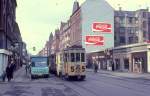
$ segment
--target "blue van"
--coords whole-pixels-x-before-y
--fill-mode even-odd
[[[42,56],[32,56],[31,59],[31,65],[30,66],[31,70],[30,68],[31,72],[31,79],[34,79],[36,77],[40,77],[38,76],[42,77],[40,76],[45,77],[47,77],[48,79],[49,75],[49,70],[48,57]]]

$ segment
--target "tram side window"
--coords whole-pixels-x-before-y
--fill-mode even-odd
[[[64,61],[67,62],[67,53],[65,53]]]
[[[81,53],[81,62],[85,62],[85,54],[83,53]]]
[[[71,62],[75,62],[75,54],[73,53],[71,53]]]
[[[76,62],[79,62],[80,60],[80,53],[76,53]]]

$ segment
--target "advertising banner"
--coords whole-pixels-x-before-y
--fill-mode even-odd
[[[97,32],[110,33],[112,32],[112,28],[111,24],[100,22],[94,22],[92,25],[92,31]]]
[[[86,36],[86,39],[85,44],[88,45],[92,45],[103,46],[104,44],[104,37],[102,36]]]

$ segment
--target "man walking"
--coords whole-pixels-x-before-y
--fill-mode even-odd
[[[13,60],[12,59],[10,66],[10,74],[11,72],[10,76],[11,74],[11,79],[13,79],[13,74],[15,69],[15,65]]]
[[[8,83],[11,79],[11,72],[10,63],[6,68],[6,74],[8,81]]]

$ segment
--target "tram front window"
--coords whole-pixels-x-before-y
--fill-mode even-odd
[[[75,54],[73,53],[71,53],[71,62],[75,62]]]
[[[85,62],[85,54],[83,53],[81,53],[81,62]]]
[[[76,53],[76,62],[80,62],[80,53]]]

